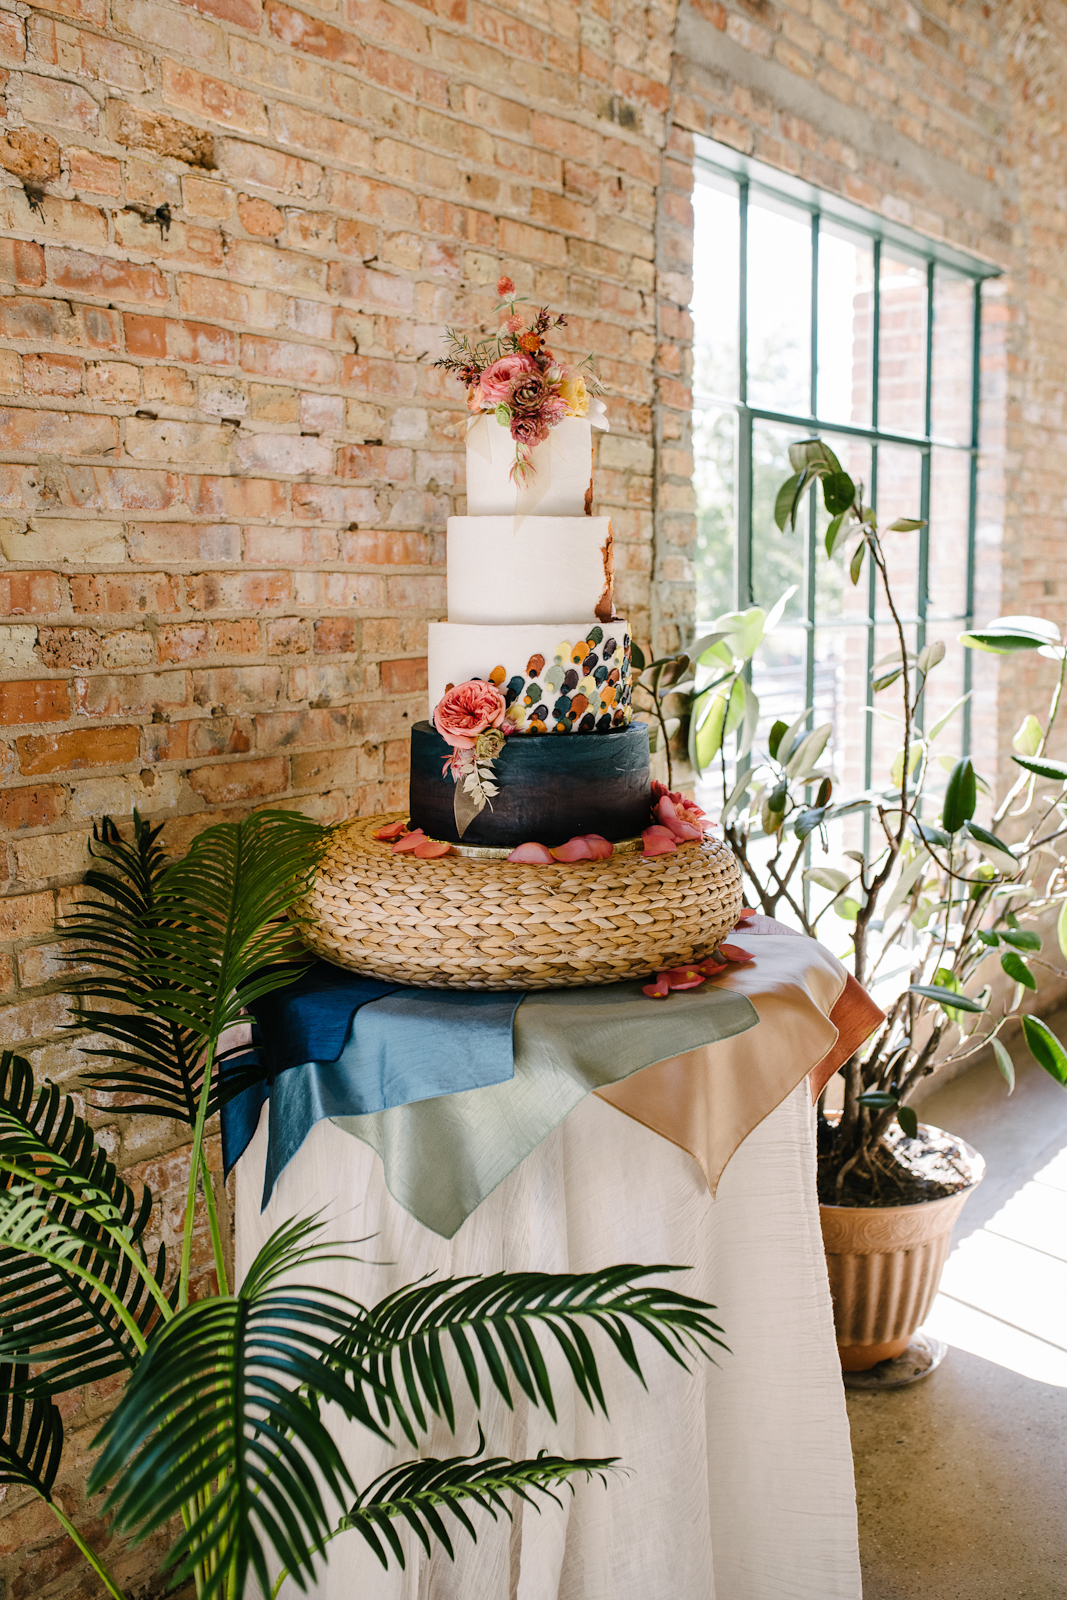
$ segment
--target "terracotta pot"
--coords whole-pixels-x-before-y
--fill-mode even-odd
[[[974,1174],[969,1186],[947,1197],[896,1207],[819,1206],[840,1358],[844,1371],[863,1371],[902,1354],[933,1304],[949,1249],[951,1232],[966,1200],[984,1174],[984,1159],[967,1145],[963,1146]],[[919,1133],[939,1131],[920,1124]]]

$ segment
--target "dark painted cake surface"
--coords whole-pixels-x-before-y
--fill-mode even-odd
[[[578,834],[596,833],[613,841],[635,837],[650,823],[651,787],[647,725],[637,722],[622,730],[588,735],[511,736],[494,764],[499,792],[461,836],[464,844],[511,848],[531,840],[554,848]],[[428,721],[414,726],[411,737],[410,824],[436,839],[460,842],[454,815],[455,783],[442,769],[452,750]]]

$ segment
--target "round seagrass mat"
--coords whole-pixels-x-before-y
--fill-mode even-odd
[[[452,856],[429,859],[394,853],[372,833],[407,814],[392,812],[340,826],[327,845],[311,893],[294,909],[305,943],[319,956],[353,970],[415,986],[484,989],[533,989],[613,983],[705,958],[734,926],[741,906],[741,873],[730,850],[716,841],[688,844],[665,856],[617,855],[607,860],[538,866]]]

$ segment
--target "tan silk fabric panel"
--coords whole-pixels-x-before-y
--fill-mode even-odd
[[[624,1081],[595,1091],[599,1097],[686,1151],[699,1162],[713,1196],[727,1162],[743,1141],[838,1044],[838,1031],[829,1016],[845,989],[847,974],[843,965],[816,941],[784,932],[750,932],[736,929],[729,940],[753,952],[753,964],[731,968],[715,983],[747,995],[760,1017],[758,1026],[735,1038],[719,1042],[644,1069]]]

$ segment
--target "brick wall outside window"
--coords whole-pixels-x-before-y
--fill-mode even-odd
[[[597,503],[615,521],[619,592],[638,638],[660,650],[685,642],[692,624],[692,471],[689,421],[692,135],[696,131],[997,262],[1007,273],[988,297],[982,571],[992,609],[1061,613],[1067,469],[1067,303],[1060,131],[1067,104],[1067,4],[878,0],[303,0],[0,0],[0,1037],[61,1083],[73,1086],[79,1057],[58,1035],[66,1010],[54,928],[85,865],[85,834],[99,815],[165,817],[174,850],[209,823],[266,803],[302,808],[325,820],[404,804],[408,729],[424,711],[426,623],[444,614],[444,521],[463,506],[463,396],[432,366],[444,328],[490,317],[497,274],[509,270],[523,294],[568,312],[567,354],[595,353],[608,391],[611,431],[598,442]],[[89,1595],[75,1552],[28,1497],[12,1492],[0,1507],[0,1577],[11,1600]],[[169,1237],[186,1169],[170,1127],[126,1119],[112,1106],[97,1117],[115,1159],[159,1193],[158,1229]],[[67,1511],[105,1540],[82,1488],[84,1455],[110,1397],[86,1392],[66,1408],[72,1451],[59,1490]],[[1042,663],[1021,661],[983,683],[990,714],[1009,736]],[[152,1546],[116,1564],[124,1583],[146,1583],[159,1552]]]

